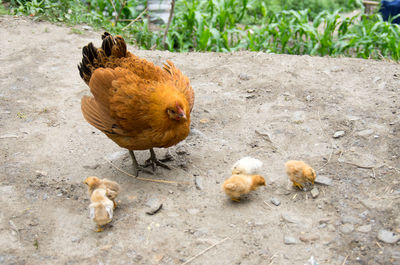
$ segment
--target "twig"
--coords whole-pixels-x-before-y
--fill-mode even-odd
[[[341,162],[339,163],[343,163],[354,166],[358,168],[367,169],[373,169],[377,167],[373,166],[362,166],[354,163],[348,162],[347,162],[343,161],[345,162]]]
[[[347,260],[349,255],[347,255],[344,260],[342,264],[343,265],[345,264]]]
[[[171,0],[171,7],[169,16],[166,28],[164,34],[162,41],[162,44],[165,49],[165,43],[167,35],[169,30],[170,24],[172,20],[174,9],[175,4],[175,0]]]
[[[266,201],[263,201],[265,205],[266,204],[270,209],[273,209],[273,207],[269,205]]]
[[[142,15],[146,12],[147,12],[147,8],[145,8],[141,13],[126,26],[121,29],[124,30],[140,19]],[[122,20],[125,21],[129,21],[127,20]]]
[[[229,237],[227,237],[222,240],[207,248],[198,254],[189,259],[180,265],[185,265],[189,263],[198,257],[202,255],[209,250],[215,247],[220,244],[229,239]]]
[[[123,173],[136,179],[146,181],[161,183],[172,184],[180,184],[189,185],[192,183],[190,182],[172,181],[171,181],[156,179],[151,179],[139,177],[137,177],[119,168],[110,161],[107,159],[105,159],[107,162],[111,164],[114,168]]]
[[[376,241],[377,246],[381,249],[383,249],[383,247],[379,244],[380,243]]]

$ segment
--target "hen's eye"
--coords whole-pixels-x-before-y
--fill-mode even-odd
[[[175,114],[175,111],[174,110],[170,110],[171,113],[174,114]]]

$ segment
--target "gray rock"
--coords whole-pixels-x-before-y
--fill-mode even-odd
[[[339,138],[345,135],[345,131],[336,131],[333,136],[333,138]]]
[[[314,198],[318,197],[319,193],[319,191],[315,186],[311,191],[311,196]]]
[[[106,155],[106,159],[110,161],[113,161],[118,159],[124,155],[125,155],[126,151],[120,151],[116,152]]]
[[[296,238],[295,238],[291,236],[285,236],[284,239],[284,244],[289,245],[296,244],[297,242]]]
[[[378,232],[378,234],[377,238],[382,241],[389,244],[393,244],[400,240],[400,235],[397,234],[391,231],[386,230],[382,229]]]
[[[347,223],[345,224],[340,227],[340,231],[345,234],[348,234],[354,231],[354,225],[352,224]]]
[[[92,30],[92,27],[85,25],[83,25],[82,28],[84,30]]]
[[[203,178],[200,176],[195,176],[195,185],[197,189],[202,190],[203,188]]]
[[[341,221],[344,225],[345,223],[356,224],[360,224],[362,223],[360,219],[357,217],[349,215],[346,215],[341,218]]]
[[[280,201],[280,200],[274,197],[272,198],[270,199],[272,200],[270,200],[272,204],[276,205],[274,206],[279,206],[281,202]]]
[[[359,215],[361,218],[365,218],[369,215],[369,211],[367,210],[365,210],[365,211],[359,214]]]
[[[291,223],[299,223],[301,222],[301,218],[290,213],[282,213],[282,215],[281,216],[284,221]]]
[[[370,224],[368,225],[359,226],[357,229],[358,232],[365,233],[369,233],[371,231],[372,227]]]
[[[148,201],[144,204],[151,209],[145,212],[150,215],[154,215],[156,213],[162,208],[162,204],[158,198],[154,197],[148,199]]]
[[[315,180],[315,184],[316,183],[324,185],[331,186],[332,184],[332,179],[328,177],[322,175],[318,175]]]
[[[239,79],[243,80],[244,81],[250,80],[250,77],[246,74],[243,73],[239,74]]]
[[[364,130],[357,132],[358,137],[359,136],[366,137],[374,133],[375,132],[371,129],[367,129],[365,130]]]

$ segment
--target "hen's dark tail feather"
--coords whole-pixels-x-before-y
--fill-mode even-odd
[[[97,48],[91,43],[83,47],[82,52],[83,57],[81,62],[78,66],[79,72],[82,79],[88,84],[89,84],[92,73],[98,68],[105,67],[109,67],[113,68],[118,66],[117,64],[113,63],[113,59],[118,58],[127,57],[127,47],[125,42],[123,38],[118,35],[114,38],[110,33],[106,32],[102,36],[102,43],[101,48]],[[109,65],[105,65],[109,63]]]

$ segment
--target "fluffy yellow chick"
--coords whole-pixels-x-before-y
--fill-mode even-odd
[[[223,191],[234,201],[240,201],[240,196],[243,194],[247,194],[251,191],[256,189],[260,186],[264,186],[266,185],[265,180],[262,176],[258,175],[252,175],[236,174],[238,175],[234,175],[228,179],[223,183]]]
[[[89,178],[88,176],[84,182],[87,186],[88,184],[88,191],[91,196],[94,191],[95,190],[99,188],[104,189],[106,190],[106,194],[108,198],[112,200],[114,204],[114,208],[115,208],[117,204],[116,205],[115,199],[118,195],[121,189],[119,184],[117,182],[109,180],[105,178],[104,179],[100,179],[94,176],[90,176]]]
[[[303,189],[304,185],[309,182],[313,184],[316,177],[316,174],[314,170],[308,165],[305,162],[301,161],[291,160],[287,162],[286,162],[285,166],[287,175],[288,175],[290,180],[293,182],[293,186],[300,188],[298,189]]]
[[[114,205],[112,201],[106,196],[106,190],[101,188],[99,188],[94,190],[91,196],[91,204],[89,205],[90,213],[90,218],[97,224],[97,228],[96,232],[100,232],[103,231],[103,226],[107,224],[112,221],[113,215],[113,209]]]
[[[240,196],[243,194],[247,194],[251,191],[256,189],[260,186],[265,186],[265,179],[258,174],[262,166],[262,162],[260,160],[250,157],[243,157],[234,164],[231,169],[232,171],[232,176],[224,182],[222,186],[222,190],[234,201],[240,201]]]
[[[243,158],[237,161],[232,167],[232,175],[239,174],[253,175],[261,173],[258,171],[260,170],[262,166],[262,162],[260,160],[250,157],[243,157]]]

